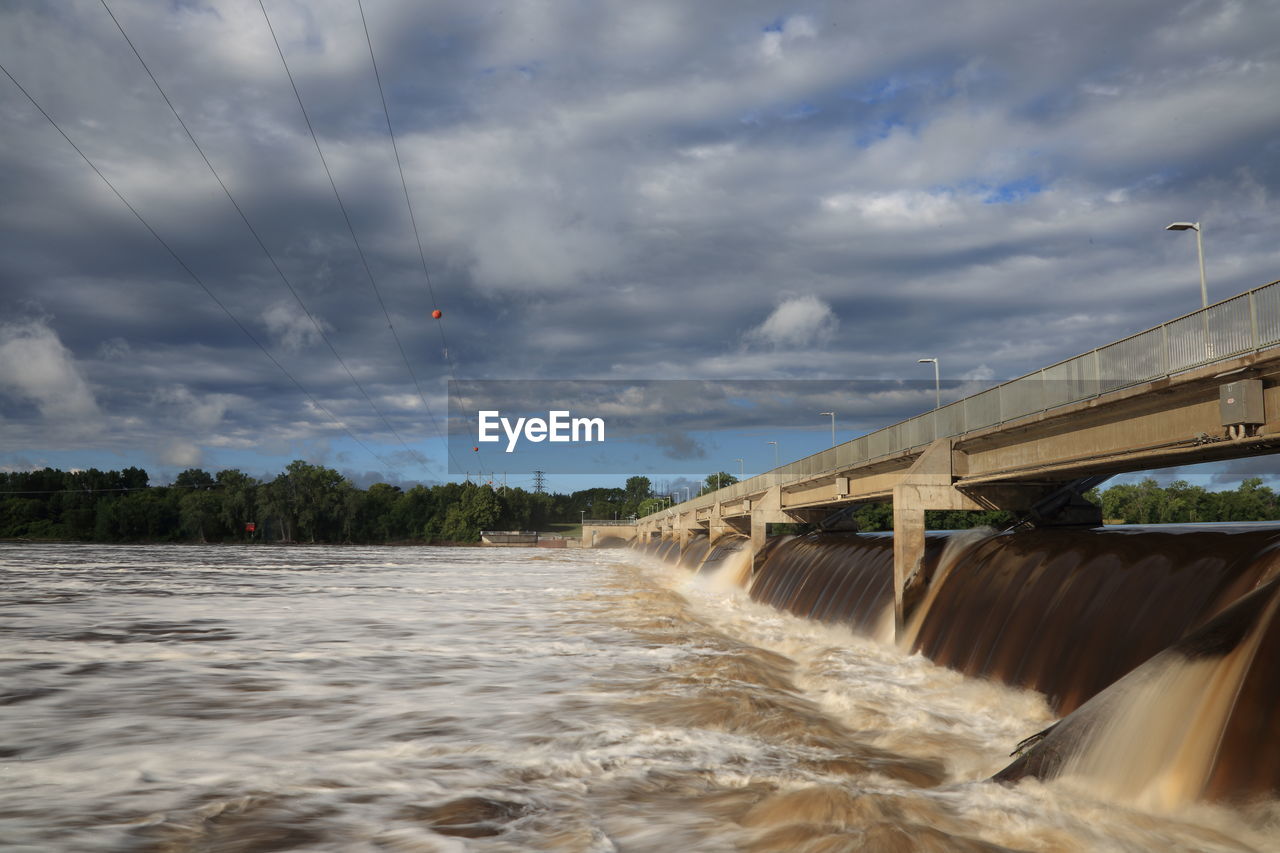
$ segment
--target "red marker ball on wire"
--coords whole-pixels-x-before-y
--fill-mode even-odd
[[[434,319],[440,319],[442,316],[442,311],[439,309],[434,309],[431,315]]]

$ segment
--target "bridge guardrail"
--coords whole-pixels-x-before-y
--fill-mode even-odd
[[[690,511],[814,475],[842,469],[927,444],[936,439],[956,436],[1087,399],[1123,388],[1280,343],[1280,281],[1275,281],[1119,340],[870,433],[664,510]]]

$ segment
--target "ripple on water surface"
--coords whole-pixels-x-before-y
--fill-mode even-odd
[[[637,850],[1220,850],[1277,849],[1262,807],[1251,814],[1206,806],[1175,817],[1128,810],[1030,781],[1012,789],[979,781],[1002,765],[1012,744],[1052,719],[1039,697],[971,680],[840,631],[788,616],[625,552],[540,553],[473,549],[1,546],[0,615],[8,628],[0,674],[1,840],[14,850],[268,851]]]

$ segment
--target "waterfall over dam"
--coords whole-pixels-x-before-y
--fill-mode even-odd
[[[1007,782],[1031,776],[1082,786],[1095,793],[1166,808],[1201,798],[1240,802],[1275,797],[1280,791],[1280,746],[1270,734],[1280,691],[1280,524],[1202,525],[928,533],[923,561],[906,586],[906,627],[898,646],[966,675],[1039,691],[1062,720],[1044,732],[1029,733],[1015,760],[994,778]],[[674,540],[650,540],[637,548],[694,571],[728,576],[757,602],[893,644],[894,640],[893,535],[826,532],[772,539],[752,561],[745,537],[692,537],[682,550]]]

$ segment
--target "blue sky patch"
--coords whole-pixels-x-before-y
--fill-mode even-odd
[[[1003,204],[1020,202],[1043,191],[1046,187],[1045,183],[1037,176],[1028,176],[989,188],[983,200],[984,204]]]

